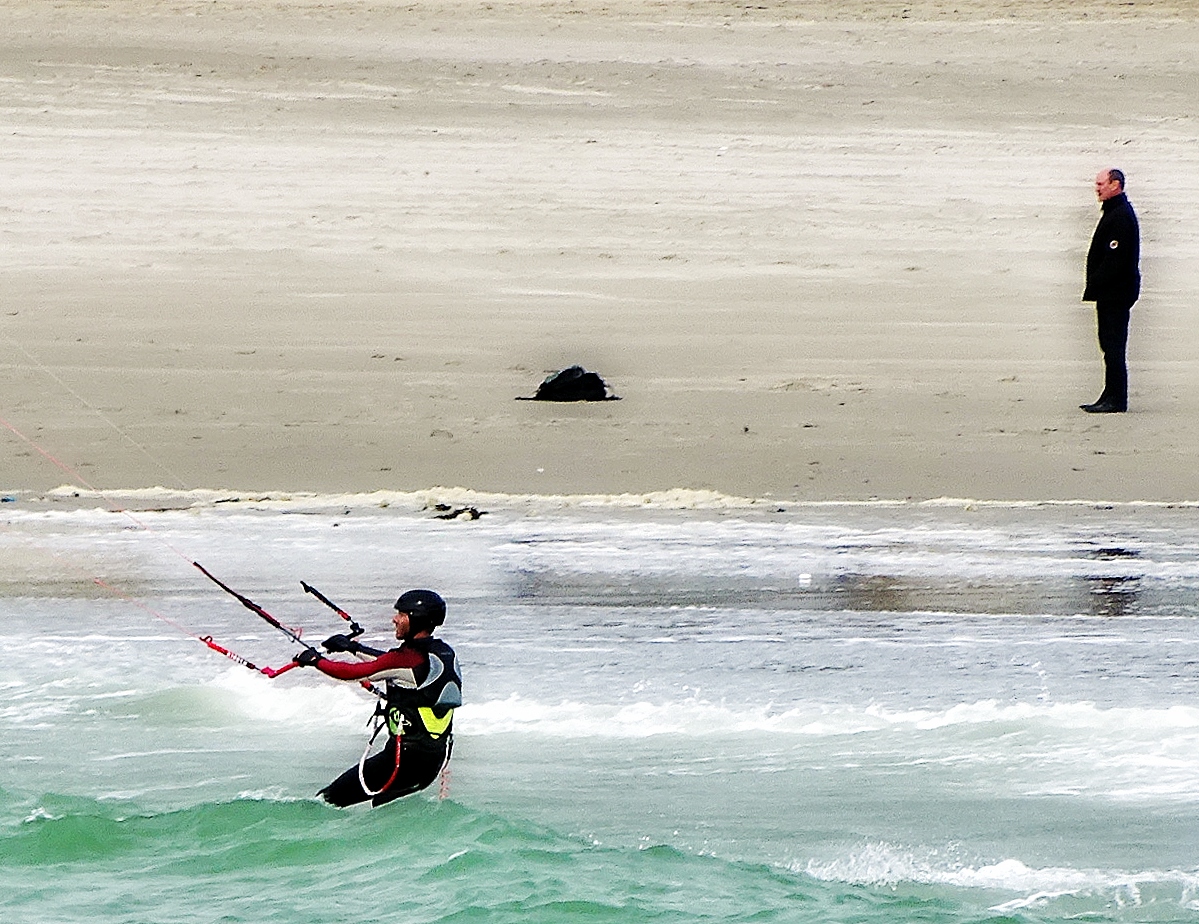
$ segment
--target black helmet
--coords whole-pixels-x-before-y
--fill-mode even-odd
[[[446,606],[442,597],[433,591],[420,589],[406,591],[396,600],[395,609],[409,615],[412,632],[431,631],[444,622]]]

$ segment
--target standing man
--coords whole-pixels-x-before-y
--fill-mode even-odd
[[[1079,406],[1088,413],[1118,413],[1127,411],[1127,381],[1126,350],[1130,312],[1140,293],[1139,228],[1135,213],[1124,192],[1125,176],[1119,169],[1105,169],[1095,179],[1095,191],[1102,208],[1102,214],[1094,233],[1086,259],[1086,284],[1082,300],[1096,302],[1098,335],[1105,366],[1105,386],[1097,402]]]

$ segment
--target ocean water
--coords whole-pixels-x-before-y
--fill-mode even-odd
[[[410,500],[163,498],[157,509],[125,514],[85,499],[45,503],[14,497],[0,514],[0,922],[175,922],[929,922],[1199,921],[1199,508],[1153,506],[932,504],[795,506],[494,503],[478,518],[444,519]],[[394,596],[411,586],[438,588],[451,604],[443,633],[464,661],[465,691],[450,774],[429,791],[380,809],[333,810],[313,793],[359,758],[374,701],[362,690],[301,669],[271,679],[208,650],[203,635],[261,666],[284,665],[297,647],[202,576],[193,559],[314,641],[346,625],[302,589],[306,580],[356,616],[383,643]]]

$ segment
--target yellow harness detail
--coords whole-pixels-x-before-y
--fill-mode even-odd
[[[426,732],[435,740],[440,738],[445,733],[452,723],[454,709],[448,709],[443,717],[438,717],[433,707],[419,707],[416,711]],[[388,707],[387,712],[387,724],[389,732],[395,736],[400,737],[404,734],[405,719],[403,711],[395,707]]]

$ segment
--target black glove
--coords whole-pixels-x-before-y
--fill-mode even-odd
[[[302,666],[315,666],[321,659],[321,654],[313,648],[306,648],[293,657],[293,661]]]
[[[354,647],[354,641],[349,635],[341,634],[336,634],[325,640],[322,644],[325,649],[329,652],[346,652],[353,651]]]

